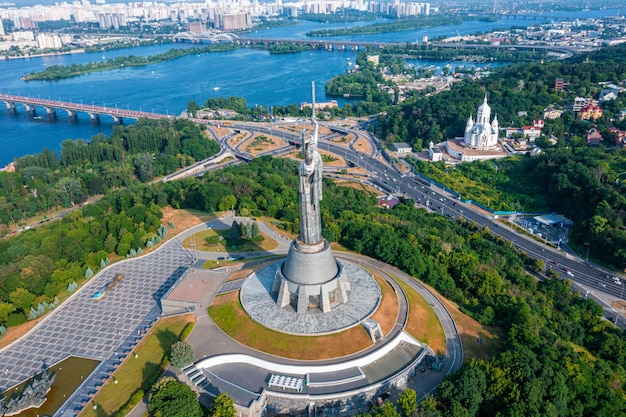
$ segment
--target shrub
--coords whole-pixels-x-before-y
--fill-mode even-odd
[[[170,361],[173,366],[180,369],[194,362],[195,358],[195,354],[193,349],[191,345],[184,341],[178,341],[172,345],[170,356]]]
[[[26,316],[22,313],[13,313],[8,316],[6,321],[5,323],[6,327],[10,327],[19,325],[25,323],[27,320]]]
[[[182,340],[186,340],[187,338],[191,333],[195,327],[195,323],[188,323],[185,327],[181,333],[180,338]]]

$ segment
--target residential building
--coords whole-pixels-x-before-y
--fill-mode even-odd
[[[578,97],[577,96],[574,100],[572,110],[576,113],[580,112],[583,108],[593,104],[597,105],[598,103],[594,100],[590,98]]]
[[[547,108],[543,110],[543,114],[542,115],[543,119],[548,119],[552,120],[560,118],[564,111],[552,108]]]
[[[603,113],[601,108],[598,106],[593,104],[591,105],[585,106],[577,115],[579,119],[583,120],[598,119],[602,116]]]
[[[609,133],[613,135],[616,144],[622,147],[626,147],[626,131],[614,128],[612,128],[608,129]]]
[[[390,195],[378,197],[378,203],[380,207],[392,209],[395,205],[396,205],[401,202],[400,201],[396,196],[395,198],[392,194],[388,194]]]
[[[565,80],[561,79],[562,78],[558,78],[555,80],[554,89],[557,91],[564,91],[566,86],[570,84],[568,83],[566,83]]]
[[[601,103],[607,101],[614,100],[618,97],[619,91],[618,89],[602,89],[600,93],[599,98],[599,102]]]
[[[595,128],[591,128],[587,133],[586,140],[588,144],[593,145],[597,145],[601,143],[602,141],[602,136],[599,131]]]

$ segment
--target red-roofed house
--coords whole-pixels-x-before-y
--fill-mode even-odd
[[[626,146],[626,131],[621,130],[614,128],[610,128],[609,131],[614,137],[615,139],[615,143],[623,147]]]
[[[586,140],[588,144],[592,145],[596,145],[600,144],[602,140],[602,136],[598,130],[594,128],[593,128],[588,131]]]
[[[399,199],[390,194],[387,196],[383,196],[378,198],[378,202],[379,206],[386,208],[391,208],[396,207],[394,206],[401,202],[400,201]]]

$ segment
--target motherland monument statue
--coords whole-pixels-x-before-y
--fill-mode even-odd
[[[305,130],[302,133],[302,144],[303,160],[299,168],[299,188],[300,232],[298,238],[293,241],[286,259],[277,270],[271,292],[277,296],[277,303],[281,308],[292,305],[298,314],[317,312],[329,312],[333,306],[347,302],[350,285],[345,277],[343,265],[333,256],[329,243],[322,235],[320,204],[322,197],[322,178],[323,164],[318,149],[319,127],[315,114],[315,84],[312,82],[312,113],[311,120],[313,127],[312,134]]]

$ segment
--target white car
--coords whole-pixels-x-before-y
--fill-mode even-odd
[[[611,278],[616,285],[621,285],[621,282],[619,278],[615,276],[612,276]]]

